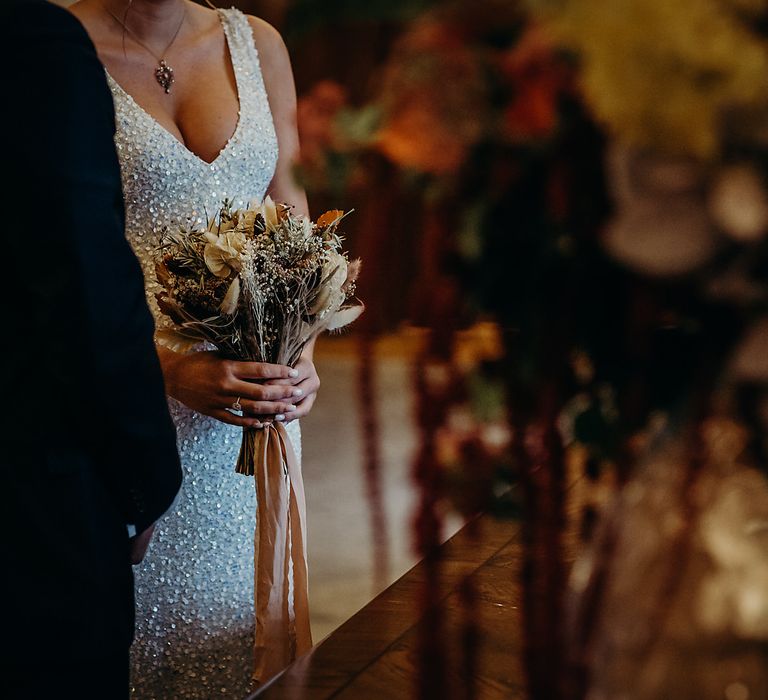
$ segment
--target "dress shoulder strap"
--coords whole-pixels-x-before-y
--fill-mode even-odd
[[[259,55],[255,42],[253,30],[248,17],[236,8],[218,10],[226,36],[236,80],[240,105],[240,118],[244,132],[249,132],[256,139],[275,139],[275,129],[267,92],[263,77]]]
[[[227,41],[238,83],[256,79],[258,83],[263,83],[258,52],[255,42],[251,25],[246,15],[237,8],[232,7],[228,9],[219,9],[220,18],[227,37]]]

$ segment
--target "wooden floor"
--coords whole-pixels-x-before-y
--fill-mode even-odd
[[[316,365],[323,384],[313,411],[302,421],[303,469],[307,506],[310,610],[313,639],[321,641],[416,564],[419,558],[413,550],[413,516],[419,504],[419,490],[412,476],[412,466],[418,447],[417,421],[403,418],[416,415],[412,367],[409,361],[411,342],[386,338],[376,342],[374,357],[374,394],[361,395],[359,387],[359,350],[355,337],[349,335],[321,337],[315,353]],[[365,448],[362,400],[373,403],[378,421],[378,476],[383,522],[373,520],[365,466]],[[443,530],[446,539],[462,526],[462,518],[456,514],[446,513]],[[380,552],[374,546],[374,531],[383,548]]]
[[[276,679],[253,696],[251,700],[343,698],[349,700],[407,699],[414,696],[418,662],[420,606],[419,600],[425,575],[424,565],[419,563]],[[484,516],[477,522],[477,532],[466,526],[444,545],[441,598],[448,665],[448,692],[436,700],[467,696],[462,675],[461,637],[463,608],[459,599],[458,585],[468,575],[477,593],[476,614],[480,634],[474,678],[474,698],[493,700],[523,698],[522,671],[518,664],[520,635],[518,577],[520,562],[519,527],[517,523]]]

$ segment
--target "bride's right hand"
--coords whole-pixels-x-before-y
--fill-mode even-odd
[[[288,379],[294,376],[296,371],[286,366],[263,363],[234,361],[223,359],[215,352],[199,352],[183,355],[164,348],[158,349],[168,394],[195,411],[215,418],[229,424],[246,427],[262,427],[262,421],[259,417],[289,416],[296,408],[294,404],[296,387],[289,385],[266,385],[253,380]],[[228,411],[239,401],[243,411],[243,416]]]

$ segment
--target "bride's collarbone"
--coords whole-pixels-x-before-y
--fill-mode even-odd
[[[115,82],[158,126],[168,132],[202,160],[209,161],[214,159],[234,134],[238,124],[240,108],[237,84],[229,46],[218,17],[206,8],[193,7],[195,23],[189,35],[179,37],[180,41],[167,53],[166,60],[173,70],[173,82],[167,95],[154,76],[159,61],[128,37],[105,33],[98,23],[88,13],[94,11],[86,6],[85,12],[76,12],[93,39],[102,62]]]

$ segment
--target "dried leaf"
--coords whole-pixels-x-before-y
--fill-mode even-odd
[[[171,276],[169,270],[165,262],[161,260],[156,263],[155,267],[155,271],[157,280],[162,286],[167,288]]]
[[[167,328],[163,329],[158,329],[155,334],[156,343],[174,352],[185,354],[192,351],[201,343],[201,339],[188,336],[173,329]]]
[[[361,270],[362,262],[359,258],[347,264],[346,280],[342,286],[342,291],[347,291],[356,282]]]
[[[316,223],[318,227],[325,228],[341,220],[344,215],[344,211],[340,210],[329,210],[319,217]]]
[[[258,209],[258,211],[262,214],[267,230],[275,230],[279,225],[279,216],[277,206],[270,196],[267,196]]]
[[[362,304],[359,305],[343,307],[336,312],[327,326],[328,331],[332,331],[337,330],[350,324],[356,320],[363,312],[366,307]]]
[[[178,303],[170,297],[167,292],[162,291],[154,295],[159,308],[162,313],[171,318],[175,323],[180,324],[186,322]]]
[[[236,312],[240,295],[240,291],[241,287],[240,282],[240,278],[236,276],[230,285],[224,299],[221,304],[220,309],[224,315],[232,315]]]

